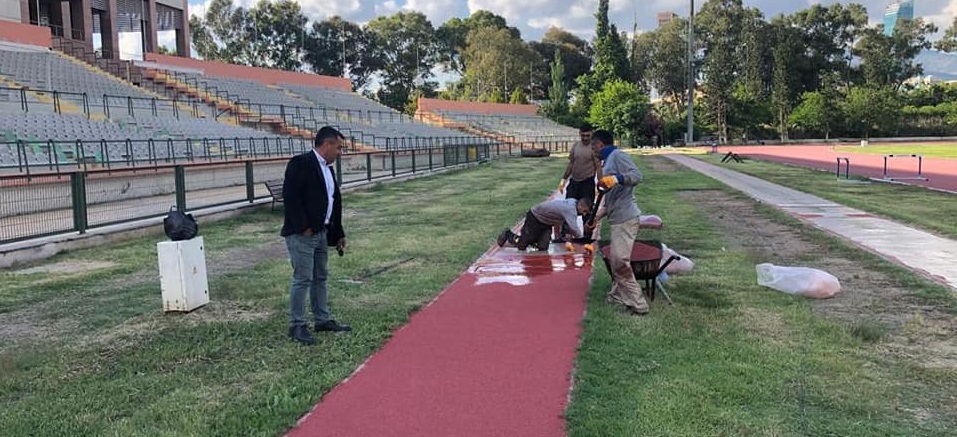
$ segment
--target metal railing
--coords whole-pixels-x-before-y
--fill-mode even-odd
[[[185,211],[194,211],[217,206],[250,204],[270,196],[265,187],[265,181],[282,178],[288,157],[308,146],[300,142],[295,150],[284,149],[283,156],[218,160],[213,160],[211,154],[202,159],[167,163],[156,157],[151,157],[151,167],[132,166],[114,167],[91,165],[58,168],[59,172],[42,174],[0,174],[0,245],[56,234],[85,233],[91,229],[162,216],[174,205]],[[335,163],[338,183],[347,186],[389,179],[520,154],[523,147],[545,148],[555,152],[567,151],[572,141],[523,145],[494,142],[453,144],[432,148],[344,154]]]

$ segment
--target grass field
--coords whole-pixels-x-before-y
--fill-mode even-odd
[[[952,327],[954,301],[950,292],[886,262],[848,246],[722,187],[711,179],[677,166],[664,166],[656,159],[639,159],[662,171],[651,170],[637,195],[645,213],[659,214],[667,225],[662,232],[644,231],[646,239],[660,236],[669,246],[696,261],[695,273],[686,277],[675,276],[667,283],[676,302],[672,308],[656,301],[650,317],[632,318],[603,303],[609,276],[598,268],[590,298],[569,421],[572,436],[631,436],[654,435],[706,436],[833,435],[876,436],[947,435],[957,424],[957,405],[952,394],[957,385],[954,361],[942,367],[925,366],[920,338],[947,338]],[[831,271],[842,279],[845,294],[829,301],[808,301],[756,286],[754,264],[761,262],[808,265]],[[942,308],[940,313],[921,315],[920,306]]]
[[[24,274],[0,271],[0,435],[9,436],[195,436],[280,435],[312,407],[323,394],[348,375],[407,321],[409,314],[432,299],[494,242],[495,232],[514,223],[532,204],[547,196],[562,168],[559,160],[509,160],[478,168],[344,195],[344,218],[351,248],[344,258],[331,257],[330,303],[335,316],[357,328],[350,336],[319,335],[317,347],[303,348],[286,339],[290,269],[279,233],[282,212],[261,211],[222,223],[201,224],[210,275],[211,304],[187,315],[162,314],[154,245],[162,236],[58,256]],[[413,260],[356,284],[342,282],[409,258]]]
[[[848,153],[861,153],[887,155],[891,154],[898,155],[905,155],[918,154],[928,158],[940,158],[957,159],[957,144],[887,144],[883,145],[869,145],[865,147],[855,146],[839,146],[834,148],[835,150]]]
[[[957,217],[957,195],[913,186],[872,182],[862,178],[853,178],[852,182],[842,182],[836,179],[832,173],[797,166],[783,165],[771,162],[748,160],[746,164],[734,165],[733,169],[780,185],[812,194],[831,201],[877,215],[883,216],[945,237],[957,238],[957,228],[954,224],[954,217]],[[703,155],[698,158],[713,164],[726,166],[720,163],[721,156],[713,155]]]
[[[562,158],[499,161],[479,168],[346,194],[344,211],[351,251],[331,260],[331,302],[335,316],[357,328],[351,335],[320,336],[317,347],[304,348],[285,340],[289,268],[278,232],[282,214],[260,211],[232,220],[202,225],[211,280],[211,304],[188,315],[161,314],[154,245],[162,236],[62,255],[24,271],[0,271],[0,428],[4,436],[122,435],[126,436],[281,435],[325,393],[375,351],[416,309],[433,298],[493,242],[497,230],[514,222],[552,190],[565,163]],[[956,306],[949,292],[889,263],[845,245],[729,191],[710,179],[670,164],[662,157],[639,157],[647,178],[637,194],[645,213],[661,215],[667,228],[654,234],[697,263],[694,273],[667,281],[676,306],[653,302],[651,316],[632,317],[603,302],[610,280],[602,268],[596,268],[567,418],[571,436],[713,435],[945,435],[957,425],[957,365],[936,352],[954,345],[946,327]],[[812,302],[755,286],[754,263],[770,260],[779,264],[802,263],[832,270],[841,277],[845,291],[835,300]],[[370,277],[366,274],[410,257],[414,260]],[[361,285],[341,281],[364,276]]]

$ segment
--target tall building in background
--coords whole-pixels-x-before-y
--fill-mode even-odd
[[[673,12],[658,12],[657,15],[657,23],[658,27],[662,26],[673,19],[679,16]]]
[[[914,20],[914,0],[902,0],[891,4],[886,8],[884,16],[884,31],[885,35],[890,36],[892,35],[895,27],[901,19]]]
[[[143,53],[157,53],[161,44],[165,45],[180,56],[189,56],[188,0],[0,0],[0,27],[5,20],[40,26],[49,28],[53,37],[72,41],[100,54],[103,58],[122,59],[142,59]]]

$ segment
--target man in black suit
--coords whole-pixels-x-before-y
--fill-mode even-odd
[[[332,127],[326,126],[317,131],[313,150],[291,158],[286,167],[283,188],[285,218],[281,233],[285,239],[293,269],[293,274],[290,289],[290,318],[289,335],[291,339],[310,346],[316,342],[309,332],[305,319],[305,296],[309,294],[316,332],[327,331],[338,332],[351,331],[351,327],[337,322],[331,318],[328,303],[327,281],[328,273],[328,247],[335,246],[340,253],[346,248],[346,240],[341,221],[342,210],[341,195],[331,165],[340,156],[344,138],[342,134]]]

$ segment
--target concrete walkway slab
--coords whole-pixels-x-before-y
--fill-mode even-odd
[[[851,208],[802,192],[765,181],[761,179],[684,156],[671,154],[667,157],[685,166],[717,180],[759,201],[773,206],[821,229],[844,238],[866,249],[927,276],[936,281],[957,289],[957,241],[941,237]]]

